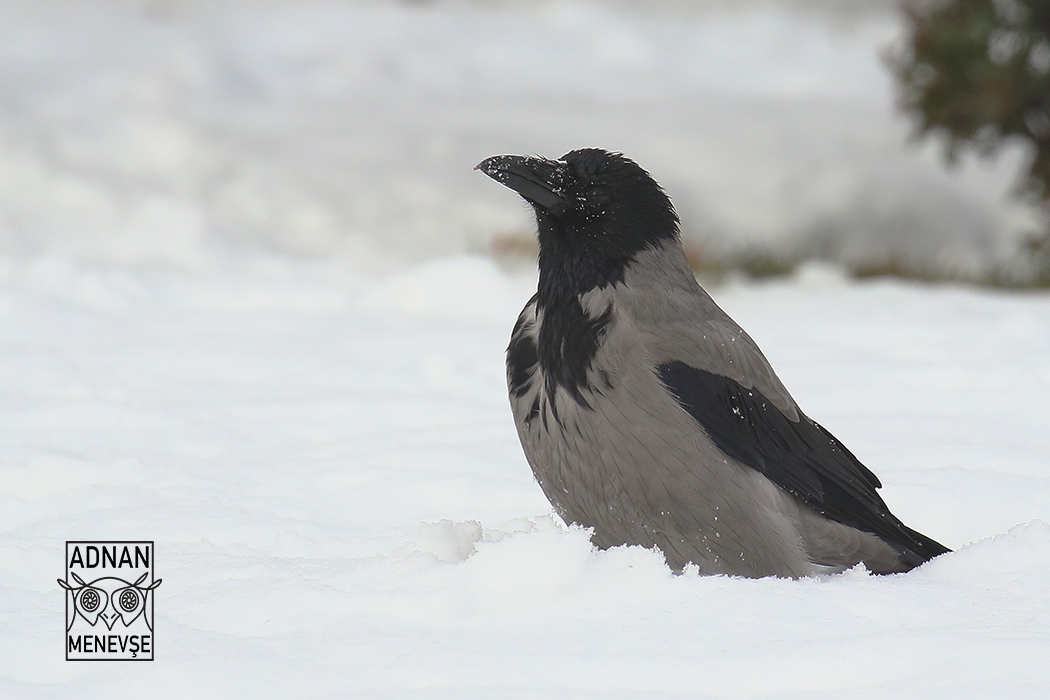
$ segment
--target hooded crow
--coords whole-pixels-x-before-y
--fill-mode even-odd
[[[538,290],[517,319],[507,352],[507,375],[513,418],[527,459],[543,491],[563,520],[593,529],[592,541],[602,549],[627,544],[659,549],[676,572],[693,563],[704,574],[793,577],[844,570],[861,562],[873,573],[905,572],[949,549],[898,521],[878,494],[879,479],[829,432],[801,411],[753,340],[699,286],[682,250],[677,215],[669,198],[645,170],[623,155],[598,149],[579,149],[554,160],[510,155],[489,157],[476,168],[520,194],[535,211],[540,248]]]

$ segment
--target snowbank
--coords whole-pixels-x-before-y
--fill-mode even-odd
[[[516,313],[531,293],[533,277],[502,274],[484,259],[444,259],[384,277],[284,262],[191,275],[99,267],[51,259],[0,277],[0,569],[0,695],[23,698],[518,697],[1034,698],[1043,695],[1050,642],[1050,441],[1044,397],[1050,388],[1050,298],[884,283],[855,284],[813,267],[795,280],[719,288],[714,294],[761,344],[803,407],[838,436],[883,478],[885,499],[903,520],[959,550],[906,575],[875,578],[862,571],[799,581],[672,576],[658,553],[634,547],[595,552],[585,533],[556,521],[521,454],[507,408],[501,354]],[[156,540],[156,660],[149,664],[68,663],[62,651],[64,540],[89,538]]]

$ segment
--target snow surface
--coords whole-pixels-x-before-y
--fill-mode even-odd
[[[0,6],[0,693],[5,698],[911,698],[1045,698],[1050,692],[1050,406],[1050,296],[843,279],[832,267],[808,266],[791,279],[762,284],[731,281],[711,292],[758,341],[800,403],[880,475],[886,500],[902,520],[958,550],[906,575],[875,578],[861,571],[798,581],[672,576],[657,553],[636,548],[594,551],[585,532],[560,524],[533,479],[514,435],[505,393],[503,353],[513,321],[535,285],[534,274],[473,255],[495,234],[528,233],[533,225],[513,196],[470,168],[498,152],[560,153],[585,144],[621,148],[656,173],[675,197],[690,236],[732,245],[823,231],[849,254],[873,245],[966,261],[992,258],[1025,218],[1000,199],[1009,183],[1010,160],[945,173],[931,150],[905,148],[906,121],[891,115],[889,82],[875,55],[898,31],[888,10],[838,13],[830,5],[597,3],[133,2],[6,0]],[[64,662],[63,542],[77,539],[153,539],[157,546],[156,661],[146,664]]]
[[[884,282],[850,283],[824,268],[808,268],[791,281],[714,288],[717,298],[757,339],[807,412],[826,425],[881,476],[886,500],[904,521],[959,550],[906,575],[876,578],[862,571],[799,581],[673,576],[657,553],[634,547],[595,552],[586,533],[557,522],[521,454],[506,401],[501,355],[516,313],[530,295],[534,278],[477,258],[439,259],[383,277],[346,268],[262,260],[210,274],[165,273],[93,266],[45,257],[0,276],[0,441],[0,696],[16,698],[523,697],[1046,698],[1050,652],[1050,408],[1050,298]],[[64,541],[71,539],[153,539],[157,542],[156,660],[150,664],[68,663],[62,651]]]

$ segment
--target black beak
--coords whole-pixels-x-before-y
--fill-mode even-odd
[[[488,158],[478,164],[475,168],[518,193],[529,202],[547,209],[568,205],[568,201],[563,195],[563,186],[565,179],[565,163],[538,158],[512,155],[501,155]]]

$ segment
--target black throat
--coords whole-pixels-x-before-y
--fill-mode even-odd
[[[607,252],[595,249],[593,238],[578,230],[568,232],[560,229],[566,225],[564,221],[553,221],[541,214],[538,218],[540,244],[537,307],[542,316],[537,342],[536,355],[546,380],[545,389],[551,399],[559,386],[568,391],[581,406],[590,407],[581,391],[589,387],[588,371],[613,318],[611,305],[593,315],[583,308],[580,297],[588,292],[624,283],[624,269],[633,261],[634,253],[611,256]]]
[[[554,305],[592,290],[623,282],[625,268],[645,245],[639,241],[632,241],[633,245],[623,245],[618,241],[614,243],[593,221],[556,218],[541,210],[537,214],[539,249],[538,265],[539,269],[538,300],[541,307]]]

